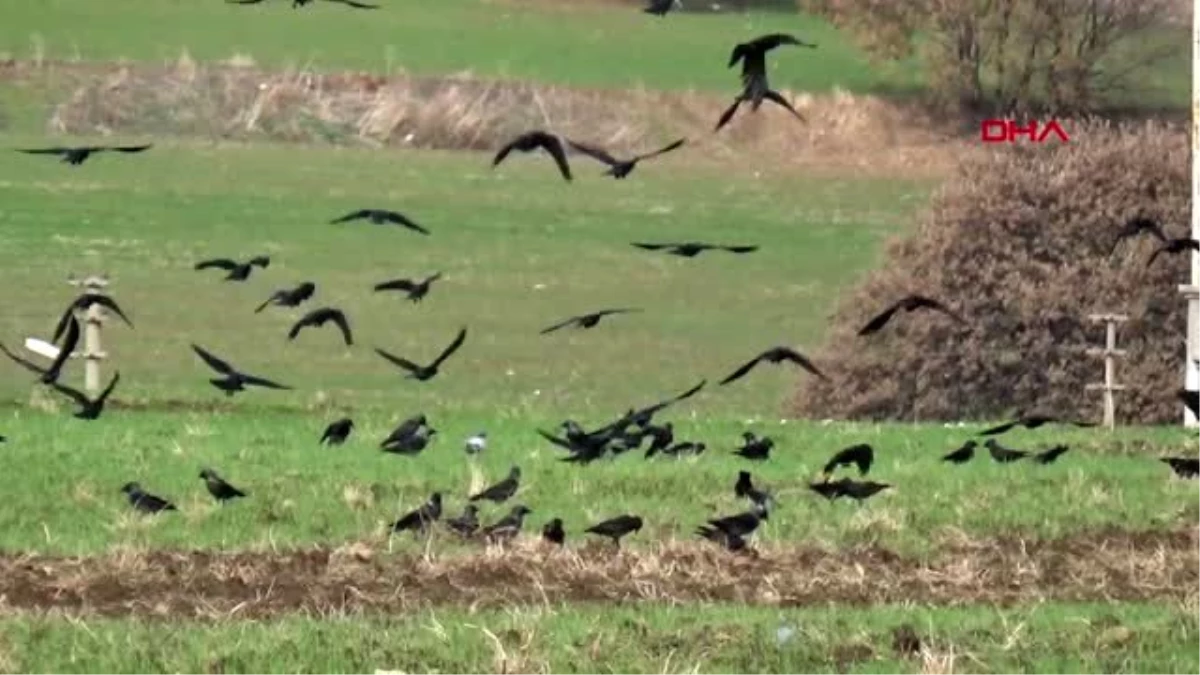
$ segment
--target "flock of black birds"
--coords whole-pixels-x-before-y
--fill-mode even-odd
[[[568,452],[560,461],[585,465],[606,456],[615,457],[649,443],[643,457],[699,455],[706,450],[705,442],[677,441],[672,423],[653,424],[654,415],[700,392],[708,382],[704,380],[681,394],[638,410],[632,408],[616,420],[588,432],[572,419],[561,423],[562,436],[538,429],[541,437]],[[110,296],[89,290],[72,301],[56,324],[53,339],[60,351],[48,368],[19,357],[0,342],[0,348],[11,360],[38,375],[38,380],[71,399],[79,406],[75,418],[97,420],[121,377],[118,370],[96,399],[57,381],[67,360],[77,349],[82,328],[75,314],[98,304],[133,328],[131,320]],[[515,137],[494,155],[493,168],[515,151],[546,150],[567,182],[572,180],[567,148],[607,164],[606,175],[624,180],[640,161],[682,148],[687,139],[679,139],[655,151],[621,160],[600,148],[534,129]],[[769,87],[766,77],[766,53],[782,45],[817,47],[785,34],[769,34],[734,47],[727,67],[742,63],[742,90],[715,125],[719,131],[745,102],[755,112],[764,100],[772,101],[804,120],[788,101]],[[522,472],[515,465],[504,479],[469,497],[461,516],[442,520],[449,530],[464,537],[479,536],[489,542],[505,542],[517,535],[531,509],[520,503],[493,524],[480,527],[478,501],[505,502],[518,494]],[[734,497],[750,500],[748,511],[709,520],[695,534],[735,552],[747,548],[747,538],[768,515],[775,502],[770,492],[755,486],[750,472],[740,471],[734,486]],[[823,467],[821,480],[807,484],[811,491],[831,501],[844,497],[861,502],[893,486],[887,483],[830,477],[841,466],[856,466],[860,477],[867,476],[874,461],[874,449],[868,444],[857,444],[839,451]],[[993,438],[1018,426],[1032,429],[1058,422],[1089,428],[1092,423],[1060,420],[1048,415],[1022,414],[1015,420],[981,432],[989,437],[983,444],[995,462],[1005,464],[1029,457],[1038,464],[1052,464],[1070,448],[1062,443],[1039,453],[1003,447]],[[244,372],[195,343],[191,348],[218,376],[208,381],[230,397],[251,386],[290,390],[287,385]],[[873,316],[857,333],[864,338],[879,332],[901,312],[935,310],[969,330],[968,321],[939,300],[915,294],[900,299]],[[418,455],[437,433],[422,412],[404,421],[379,444],[382,451],[402,455]],[[1137,215],[1118,232],[1112,251],[1127,238],[1149,233],[1162,243],[1147,264],[1163,253],[1175,254],[1199,250],[1195,239],[1168,238],[1158,222]],[[760,364],[792,363],[821,379],[829,379],[807,356],[789,347],[775,345],[733,370],[718,384],[727,385],[743,377]],[[376,354],[418,381],[429,381],[465,342],[468,332],[465,326],[427,366],[375,347]],[[321,307],[304,314],[286,334],[293,341],[303,329],[333,323],[348,347],[354,344],[349,319],[339,308]],[[424,504],[391,523],[390,530],[422,533],[442,518],[443,494],[435,491]],[[428,237],[431,231],[400,212],[368,207],[329,221],[334,225],[362,219],[377,225],[396,225]],[[718,245],[698,242],[636,243],[632,246],[687,258],[715,249],[743,255],[758,250],[756,245]],[[271,258],[262,254],[243,261],[221,257],[195,263],[195,270],[221,269],[227,281],[245,282],[257,268],[268,269]],[[139,153],[152,145],[95,146],[24,149],[27,153],[58,155],[75,167],[97,152]],[[643,519],[626,513],[591,526],[583,531],[610,539],[618,549],[622,538],[643,528]],[[279,289],[253,311],[258,314],[271,305],[294,309],[315,296],[316,284],[308,280],[292,288]],[[375,284],[373,291],[402,291],[413,302],[420,302],[443,273],[437,272],[423,279],[396,279]],[[121,487],[135,510],[151,513],[177,510],[172,502],[144,491],[136,481]],[[546,335],[571,325],[590,330],[604,317],[642,311],[631,307],[600,310],[562,320],[540,331]],[[776,443],[747,430],[734,454],[751,461],[767,460]],[[199,473],[212,497],[221,503],[247,496],[208,467]],[[319,441],[330,446],[343,444],[355,428],[352,418],[330,422]],[[1180,477],[1196,477],[1200,472],[1197,458],[1169,457],[1161,459]],[[562,519],[554,517],[543,526],[542,538],[562,546],[566,536]],[[972,460],[978,443],[971,439],[941,460],[960,465]],[[655,0],[643,11],[662,16],[673,7],[674,0]],[[1194,412],[1199,413],[1198,392],[1180,389],[1179,398]],[[328,0],[364,10],[379,7],[350,0]],[[478,452],[486,443],[482,435],[470,441],[468,452]],[[258,4],[264,0],[226,0],[234,4]],[[303,7],[314,0],[293,0],[293,7]]]

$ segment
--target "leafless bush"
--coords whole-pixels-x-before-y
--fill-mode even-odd
[[[1121,127],[1105,123],[1075,124],[1069,145],[1004,149],[980,161],[969,161],[935,199],[930,212],[914,235],[889,247],[886,263],[842,303],[819,361],[833,382],[806,381],[794,404],[801,416],[908,420],[994,418],[1017,407],[1046,408],[1060,414],[1096,419],[1100,396],[1084,392],[1085,384],[1100,380],[1100,361],[1083,354],[1086,348],[1102,344],[1104,328],[1087,322],[1089,313],[1117,312],[1130,315],[1118,339],[1129,354],[1118,365],[1118,379],[1130,388],[1118,395],[1118,418],[1126,422],[1158,423],[1178,421],[1181,409],[1173,394],[1180,384],[1186,309],[1176,286],[1187,279],[1187,257],[1162,255],[1151,268],[1145,265],[1156,243],[1143,239],[1127,242],[1109,258],[1116,229],[1138,211],[1161,219],[1173,236],[1185,236],[1190,213],[1188,136],[1185,132],[1152,123]],[[938,314],[901,315],[872,339],[854,337],[870,315],[904,294],[915,292],[944,299],[968,317],[974,331],[964,333]]]

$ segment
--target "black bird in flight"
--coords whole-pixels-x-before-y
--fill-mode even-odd
[[[743,377],[761,362],[773,364],[778,364],[789,361],[797,364],[807,371],[824,380],[829,380],[806,356],[786,346],[777,346],[764,351],[753,359],[738,368],[718,384],[725,385]]]
[[[1109,255],[1115,253],[1118,245],[1125,239],[1148,233],[1165,244],[1168,240],[1161,226],[1156,220],[1143,216],[1136,216],[1128,220],[1117,234],[1112,244]]]
[[[57,382],[50,383],[52,387],[57,391],[70,397],[81,407],[74,413],[74,417],[85,420],[95,420],[101,415],[107,399],[121,378],[117,370],[107,386],[96,399],[91,399],[84,393],[70,387]]]
[[[413,279],[398,279],[382,282],[373,287],[375,292],[391,290],[398,290],[406,292],[408,299],[415,303],[421,301],[429,291],[432,283],[443,277],[440,271],[420,281]]]
[[[137,482],[128,482],[120,490],[127,495],[132,508],[147,513],[157,513],[165,511],[178,511],[174,504],[160,497],[145,492]]]
[[[200,472],[199,477],[205,480],[206,487],[209,493],[220,503],[224,503],[232,499],[247,496],[244,492],[234,487],[219,476],[215,471],[206,468]]]
[[[586,529],[585,532],[610,538],[618,549],[620,548],[620,538],[642,529],[643,521],[641,517],[627,514],[615,517],[601,522]]]
[[[702,442],[684,441],[662,450],[662,454],[677,458],[687,455],[697,456],[704,453],[706,449],[706,444]],[[647,452],[646,458],[652,457],[652,453]]]
[[[768,459],[770,451],[774,446],[774,441],[770,438],[765,436],[760,438],[750,431],[743,432],[743,445],[733,453],[746,459],[759,461]]]
[[[1059,444],[1043,452],[1034,455],[1032,459],[1040,464],[1049,464],[1053,463],[1063,454],[1069,450],[1069,446],[1063,444]]]
[[[478,512],[478,507],[474,504],[467,504],[462,514],[455,518],[450,518],[445,521],[446,526],[452,531],[463,537],[470,537],[479,529]]]
[[[565,532],[563,526],[563,522],[561,518],[555,517],[546,523],[542,530],[542,539],[550,543],[561,546],[565,543]]]
[[[648,424],[642,428],[643,434],[651,438],[651,443],[647,451],[647,456],[651,456],[654,454],[665,450],[672,445],[674,440],[673,425],[670,421],[665,424],[658,426]]]
[[[1029,429],[1034,429],[1048,423],[1064,423],[1071,424],[1077,427],[1087,428],[1096,426],[1095,423],[1079,421],[1065,421],[1054,417],[1034,414],[1035,415],[1022,415],[1017,419],[1005,423],[988,429],[980,433],[981,436],[993,436],[1002,434],[1018,426],[1023,426]]]
[[[92,305],[98,305],[112,312],[131,328],[133,328],[133,324],[113,299],[107,295],[91,292],[86,292],[77,297],[64,311],[55,329],[52,340],[56,343],[67,328],[70,320],[76,310],[86,312]]]
[[[566,181],[571,181],[572,177],[562,140],[557,136],[541,130],[532,130],[519,135],[500,149],[493,159],[492,166],[497,166],[513,151],[530,152],[540,148],[545,150],[554,160],[558,167],[560,172]]]
[[[454,340],[432,363],[426,366],[421,366],[378,348],[374,349],[379,355],[395,365],[401,367],[409,373],[406,377],[416,379],[420,381],[426,381],[437,375],[441,364],[460,348],[465,340],[467,330],[464,326]]]
[[[195,353],[201,357],[209,367],[222,375],[223,377],[210,379],[209,382],[215,387],[225,392],[227,396],[233,396],[238,392],[244,391],[246,386],[256,386],[280,390],[290,390],[291,387],[274,382],[270,380],[241,372],[237,370],[229,363],[217,357],[196,344],[190,345]]]
[[[1177,396],[1192,413],[1200,418],[1200,390],[1189,390],[1182,388],[1177,391]]]
[[[604,175],[608,175],[618,179],[622,179],[629,175],[640,161],[658,156],[677,149],[686,143],[686,139],[681,138],[664,147],[649,153],[637,155],[627,160],[621,160],[617,159],[603,149],[595,146],[568,140],[569,145],[576,150],[609,166]]]
[[[1155,250],[1147,262],[1146,267],[1150,267],[1158,256],[1163,253],[1174,254],[1182,253],[1188,251],[1200,251],[1200,241],[1189,238],[1173,238],[1166,241],[1164,245]]]
[[[894,303],[872,319],[858,332],[858,336],[866,336],[877,332],[884,327],[895,314],[901,310],[909,312],[919,309],[931,309],[942,313],[961,324],[966,325],[966,321],[959,315],[951,310],[944,304],[934,299],[919,295],[908,295]]]
[[[125,153],[139,153],[150,148],[151,144],[138,146],[91,146],[69,147],[57,147],[33,149],[20,149],[21,152],[32,154],[47,154],[62,155],[62,161],[72,165],[82,165],[92,154],[107,151],[113,151]]]
[[[1195,458],[1173,457],[1159,458],[1164,463],[1168,464],[1176,475],[1182,478],[1193,478],[1200,475],[1200,460]]]
[[[742,90],[720,117],[714,131],[718,131],[730,121],[742,103],[750,102],[752,111],[757,111],[764,100],[769,100],[787,110],[800,121],[805,122],[804,118],[782,95],[770,88],[766,71],[766,52],[782,45],[793,45],[816,48],[815,44],[803,42],[790,35],[782,34],[768,34],[748,42],[739,44],[734,47],[727,67],[733,68],[738,61],[742,61]]]
[[[38,375],[40,380],[47,377],[50,370],[49,368],[44,368],[12,352],[2,343],[0,343],[0,350],[11,360],[26,369]],[[59,357],[64,353],[60,350]],[[53,376],[56,380],[57,375]]]
[[[199,262],[194,266],[194,270],[203,270],[213,268],[219,268],[229,272],[223,280],[232,281],[245,281],[250,275],[254,266],[265,268],[269,267],[270,261],[269,256],[261,255],[255,257],[244,263],[225,258],[212,259]]]
[[[502,543],[513,540],[520,531],[523,525],[525,516],[533,511],[524,505],[515,505],[510,513],[497,522],[483,529],[482,533],[486,541],[490,543]]]
[[[947,454],[942,457],[942,461],[946,461],[957,464],[961,464],[970,461],[973,457],[977,443],[973,440],[968,440],[958,449]]]
[[[633,246],[652,251],[663,250],[672,255],[689,258],[694,257],[703,251],[712,250],[723,250],[738,254],[743,254],[756,251],[759,247],[755,245],[715,245],[696,242],[674,243],[642,243],[634,242]]]
[[[63,341],[55,358],[49,367],[44,370],[40,382],[47,384],[54,384],[58,379],[68,359],[78,346],[81,334],[81,328],[77,319],[72,313],[68,318]],[[33,365],[22,359],[17,362]],[[33,366],[36,372],[37,366]]]
[[[406,530],[413,530],[419,533],[423,533],[431,523],[436,521],[440,518],[442,510],[442,496],[440,492],[434,492],[426,503],[390,524],[390,531],[394,533]]]
[[[588,329],[596,326],[602,317],[616,314],[641,312],[643,310],[636,308],[617,308],[615,309],[606,309],[584,315],[574,316],[551,326],[540,331],[540,334],[547,334],[568,326],[575,323],[579,328]]]
[[[991,456],[997,463],[1008,463],[1019,460],[1031,454],[1026,451],[1015,450],[1006,448],[997,443],[994,439],[988,439],[984,444],[988,449]]]
[[[841,466],[857,465],[860,475],[867,475],[874,459],[873,447],[868,444],[856,444],[837,452],[827,463],[823,469],[823,474],[830,475],[836,467]]]
[[[559,438],[541,429],[537,429],[538,434],[558,446],[563,448],[570,452],[570,456],[564,458],[559,461],[572,463],[587,464],[602,457],[607,449],[609,442],[613,440],[615,432],[596,432],[574,436],[568,434],[568,438]]]
[[[288,332],[288,340],[294,340],[302,329],[309,326],[320,327],[326,323],[331,322],[338,327],[347,346],[353,346],[352,334],[348,321],[344,313],[340,309],[329,307],[323,307],[311,311],[294,324]]]
[[[354,421],[350,418],[342,418],[331,423],[327,426],[322,435],[319,444],[334,445],[340,445],[344,443],[351,433],[354,426]]]
[[[291,289],[281,289],[276,291],[263,303],[254,311],[257,313],[263,311],[266,307],[273,304],[282,307],[297,307],[305,301],[312,297],[316,289],[315,283],[306,281]]]
[[[360,219],[365,219],[376,225],[389,224],[396,224],[425,235],[431,234],[428,230],[405,215],[395,211],[380,209],[360,209],[330,221],[330,224],[337,224]]]
[[[653,416],[670,405],[683,401],[693,396],[706,386],[707,380],[702,380],[686,391],[676,396],[637,410],[629,410],[624,416],[599,431],[620,431],[632,424],[636,424],[644,427],[652,421]]]
[[[517,491],[519,487],[521,474],[519,467],[513,466],[510,470],[509,475],[504,479],[469,497],[468,501],[473,502],[484,500],[488,500],[498,503],[502,503],[512,497]]]

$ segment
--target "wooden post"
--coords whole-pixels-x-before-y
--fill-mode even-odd
[[[1091,348],[1087,350],[1088,355],[1104,356],[1105,374],[1103,383],[1094,383],[1086,385],[1087,390],[1102,390],[1104,395],[1103,400],[1104,412],[1103,425],[1111,430],[1115,428],[1115,409],[1114,392],[1124,390],[1125,386],[1115,383],[1115,357],[1125,356],[1126,350],[1116,348],[1116,336],[1117,324],[1128,320],[1127,315],[1107,314],[1089,315],[1088,319],[1095,323],[1104,322],[1106,326],[1105,348]]]
[[[85,389],[89,395],[96,395],[101,387],[100,362],[108,356],[102,349],[101,330],[105,310],[98,304],[92,304],[85,312],[84,323]],[[70,285],[83,288],[85,292],[102,293],[107,287],[109,282],[106,276],[90,275],[82,279],[72,276],[67,280]]]

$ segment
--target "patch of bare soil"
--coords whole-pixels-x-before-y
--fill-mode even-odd
[[[577,550],[551,550],[532,540],[467,556],[439,557],[381,555],[366,544],[282,553],[146,552],[75,558],[29,555],[0,557],[0,612],[61,610],[70,614],[166,616],[185,618],[262,617],[284,613],[405,612],[435,604],[476,608],[541,603],[654,601],[676,603],[720,601],[785,606],[819,603],[863,604],[909,602],[929,604],[1010,603],[1043,600],[1107,600],[1186,599],[1198,593],[1197,528],[1169,532],[1099,532],[1046,541],[1000,538],[953,544],[927,560],[904,558],[882,548],[862,547],[832,551],[809,548],[772,548],[755,555],[732,554],[697,542],[671,542],[651,550],[614,552],[610,547],[589,545]]]
[[[753,163],[758,166],[850,168],[875,173],[944,173],[953,167],[960,152],[979,152],[983,148],[917,108],[878,98],[841,92],[817,96],[802,92],[782,92],[808,120],[805,125],[770,103],[754,114],[744,108],[720,134],[713,134],[714,123],[733,98],[706,93],[570,88],[519,81],[489,80],[466,74],[446,77],[382,76],[361,72],[319,73],[304,71],[271,72],[256,67],[248,60],[238,64],[200,65],[183,56],[174,66],[10,61],[0,65],[0,78],[29,80],[51,76],[71,93],[55,109],[47,125],[50,132],[89,135],[166,134],[242,140],[261,138],[284,141],[350,143],[380,146],[491,151],[521,131],[543,127],[579,140],[597,143],[623,153],[643,152],[679,137],[691,138],[692,158]]]

